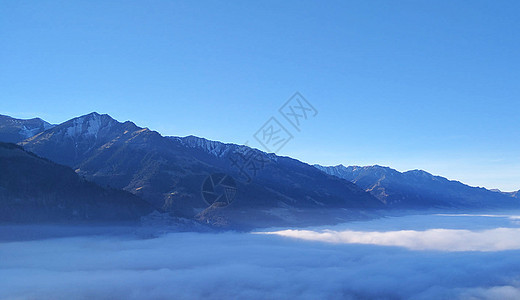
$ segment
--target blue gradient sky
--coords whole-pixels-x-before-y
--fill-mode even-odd
[[[297,158],[309,163],[357,165],[380,164],[403,170],[418,168],[474,185],[511,190],[520,189],[520,18],[519,1],[480,1],[293,1],[141,1],[0,1],[0,113],[22,118],[39,116],[55,124],[92,111],[109,114],[121,121],[130,120],[166,135],[196,135],[226,142],[245,143],[261,148],[251,137],[295,91],[299,91],[320,111],[316,117],[304,123],[300,133],[278,153]]]

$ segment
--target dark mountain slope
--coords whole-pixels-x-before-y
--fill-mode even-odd
[[[153,208],[144,201],[127,192],[104,188],[80,178],[72,169],[39,157],[24,150],[20,146],[0,142],[0,222],[59,222],[82,221],[128,221],[137,220],[142,216],[151,212]]]

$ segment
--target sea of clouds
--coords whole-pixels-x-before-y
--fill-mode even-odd
[[[398,246],[413,250],[468,251],[492,251],[515,250],[520,249],[520,228],[515,227],[519,223],[520,217],[515,215],[420,215],[397,218],[390,218],[369,222],[357,222],[345,225],[329,226],[329,228],[293,229],[257,232],[257,234],[265,234],[276,235],[312,241],[319,241],[332,243],[353,244],[367,244],[387,246]],[[360,227],[361,224],[362,228],[355,230],[349,229],[353,227]],[[420,230],[411,229],[419,226],[424,228]],[[417,225],[413,226],[409,221],[415,221]],[[391,229],[398,225],[398,229]],[[375,230],[369,228],[380,228]]]
[[[113,229],[108,235],[98,227],[95,232],[84,231],[74,237],[71,230],[59,237],[43,238],[32,236],[17,240],[11,236],[7,238],[6,231],[28,231],[28,228],[0,227],[0,274],[0,299],[304,299],[520,299],[520,226],[516,214],[499,215],[433,215],[396,217],[317,228],[267,230],[248,233],[171,233],[152,238],[146,238],[129,230]]]

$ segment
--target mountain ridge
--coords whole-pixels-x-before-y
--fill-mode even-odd
[[[493,207],[502,205],[509,206],[520,206],[518,202],[510,201],[513,197],[480,187],[473,187],[456,180],[450,180],[441,176],[437,176],[423,170],[413,170],[401,172],[391,168],[377,165],[371,166],[347,166],[341,165],[329,166],[313,165],[324,172],[350,181],[360,186],[383,202],[391,206],[399,207],[407,204],[419,207],[424,206],[455,207]]]
[[[351,182],[325,174],[305,163],[286,157],[281,157],[245,146],[218,142],[192,136],[184,137],[164,137],[155,131],[140,127],[129,121],[121,123],[107,115],[91,113],[67,121],[21,142],[23,147],[41,156],[71,167],[79,174],[99,184],[129,191],[146,200],[155,207],[182,217],[197,218],[204,222],[220,223],[222,219],[233,220],[228,222],[248,223],[251,214],[261,214],[258,219],[272,220],[268,224],[285,223],[289,218],[280,217],[279,211],[289,214],[297,214],[298,210],[319,208],[357,210],[381,208],[381,203]],[[212,173],[226,173],[237,179],[237,199],[229,206],[217,209],[210,208],[201,196],[201,188],[203,180]],[[232,160],[250,153],[266,163],[251,174],[254,179],[249,182],[242,180],[243,171],[234,167]]]
[[[22,119],[18,119],[5,115],[0,115],[0,140],[9,143],[17,143],[23,140],[31,137],[55,126],[45,121],[40,118]]]

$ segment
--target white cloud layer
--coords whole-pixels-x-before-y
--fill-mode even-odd
[[[361,244],[327,243],[295,239],[272,235],[237,233],[205,234],[199,233],[173,233],[151,239],[140,239],[134,235],[120,233],[111,236],[87,235],[39,240],[2,242],[0,248],[0,299],[295,299],[520,299],[520,250],[491,251],[490,241],[488,252],[474,251],[466,252],[420,251],[397,247],[378,246],[382,243]],[[382,235],[368,238],[360,233],[364,222],[352,224],[359,239],[388,240],[401,240],[408,245],[410,240],[421,238],[423,245],[431,245],[429,238],[435,239],[435,244],[459,248],[469,241],[475,247],[483,247],[472,234],[484,234],[486,239],[495,234],[493,243],[509,246],[509,239],[516,225],[503,217],[498,225],[507,230],[487,228],[479,230],[490,225],[497,226],[496,219],[488,217],[465,217],[466,228],[445,231],[428,228],[422,231],[410,229],[415,221],[425,220],[420,227],[435,227],[442,223],[449,227],[446,219],[451,217],[414,216],[365,222],[366,227],[376,228]],[[392,228],[393,236],[386,236],[381,227]],[[460,227],[461,223],[457,221],[454,227]],[[462,235],[466,241],[457,241]],[[474,225],[479,231],[471,231]]]
[[[300,230],[285,230],[261,233],[322,242],[353,244],[367,244],[389,246],[398,246],[414,250],[466,251],[491,251],[514,250],[520,249],[520,229],[516,228],[499,228],[488,230],[480,231],[445,229],[432,229],[423,231],[407,230],[380,232],[346,231],[336,231],[328,230],[324,231]]]

